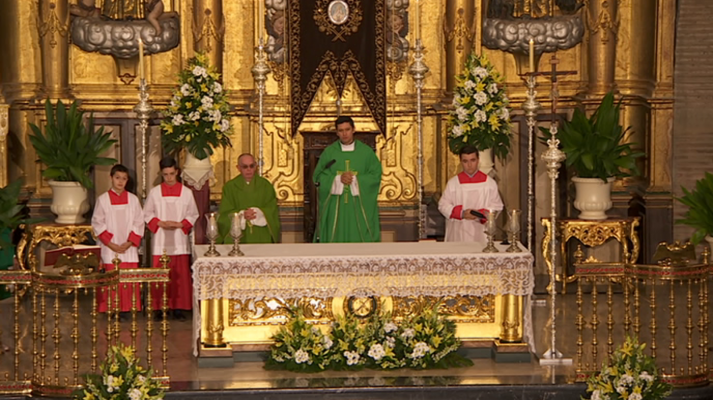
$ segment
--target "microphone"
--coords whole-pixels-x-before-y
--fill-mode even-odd
[[[478,218],[483,219],[487,219],[485,215],[475,210],[470,210],[470,214]]]
[[[326,164],[325,169],[329,169],[336,161],[336,159],[333,159],[331,160]]]

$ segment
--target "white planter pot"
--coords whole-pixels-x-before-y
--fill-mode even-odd
[[[572,180],[575,186],[576,194],[574,202],[574,207],[580,211],[579,218],[586,220],[603,220],[607,218],[606,211],[612,207],[611,194],[611,183],[615,180],[611,176],[606,183],[597,178],[585,178],[573,177]]]
[[[479,151],[479,164],[478,169],[487,175],[491,172],[494,166],[492,151],[492,149],[487,149]]]
[[[711,235],[706,235],[705,238],[704,238],[707,243],[710,249],[713,249],[713,237],[709,236]]]
[[[50,180],[49,184],[53,191],[53,200],[50,208],[53,213],[57,215],[55,222],[61,224],[76,224],[83,223],[86,219],[82,216],[89,211],[88,194],[87,190],[77,182],[68,182],[56,181]]]

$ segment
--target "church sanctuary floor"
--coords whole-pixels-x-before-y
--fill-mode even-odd
[[[317,373],[297,373],[265,370],[255,354],[246,361],[238,361],[230,368],[200,368],[191,351],[191,319],[182,322],[170,320],[170,325],[167,370],[172,383],[165,399],[335,399],[501,399],[577,399],[585,393],[585,384],[574,382],[575,366],[541,366],[534,355],[531,362],[515,363],[497,363],[489,358],[473,358],[474,366],[437,370],[415,370],[405,369],[390,371],[363,370],[359,371],[328,371]],[[576,357],[576,333],[574,327],[574,294],[558,296],[557,329],[557,348],[569,358]],[[548,296],[535,296],[532,306],[536,348],[535,354],[539,355],[549,347],[550,337],[547,325],[550,313]],[[670,399],[713,399],[713,386],[701,388],[675,390]],[[0,318],[4,345],[11,343],[11,318]],[[128,343],[129,322],[122,322],[121,340]],[[9,299],[1,302],[2,316],[12,309]],[[155,366],[161,368],[160,355],[154,355]],[[7,361],[13,353],[9,351],[0,356]],[[139,356],[144,359],[143,345],[139,344]],[[0,398],[24,398],[16,396]]]

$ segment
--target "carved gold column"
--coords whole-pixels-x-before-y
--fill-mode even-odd
[[[587,5],[586,14],[586,23],[588,31],[588,60],[589,82],[589,94],[595,96],[603,95],[614,87],[616,52],[616,47],[618,32],[618,12],[619,0],[589,0]]]
[[[38,27],[41,51],[42,73],[42,95],[51,98],[69,98],[68,58],[69,40],[68,35],[69,23],[68,0],[39,0],[39,16]]]
[[[467,57],[473,49],[473,45],[475,40],[477,27],[476,18],[476,2],[471,0],[446,0],[446,12],[443,27],[443,31],[446,42],[446,93],[452,93],[456,85],[455,80],[456,75],[460,73],[465,63]],[[478,46],[476,53],[480,50]]]
[[[224,329],[223,316],[223,299],[209,299],[211,300],[204,300],[206,317],[206,335],[203,340],[204,344],[215,347],[225,345],[223,334]]]
[[[504,342],[518,342],[522,341],[522,336],[519,332],[521,326],[522,316],[520,304],[521,296],[511,295],[513,294],[502,295],[503,311],[503,317],[502,328],[500,336],[500,340]]]
[[[224,34],[225,30],[223,12],[223,0],[193,0],[194,20],[194,47],[196,51],[201,52],[207,55],[211,65],[215,66],[216,70],[222,74],[223,68]]]
[[[0,92],[0,187],[4,187],[8,185],[9,181],[9,167],[7,145],[7,135],[9,131],[9,105],[6,104],[4,96]]]

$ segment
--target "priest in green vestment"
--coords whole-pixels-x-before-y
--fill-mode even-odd
[[[335,123],[339,139],[324,150],[314,171],[313,180],[318,187],[319,197],[319,224],[314,240],[322,243],[339,242],[379,242],[381,236],[377,198],[381,182],[382,168],[381,163],[372,149],[362,142],[354,139],[355,128],[352,118],[347,116],[340,116]]]
[[[219,237],[216,243],[233,243],[233,239],[230,233],[231,229],[231,214],[236,213],[241,213],[240,222],[243,230],[240,243],[276,243],[280,241],[280,225],[276,194],[273,186],[269,181],[255,173],[257,165],[253,155],[245,153],[238,157],[238,168],[241,174],[227,182],[224,186],[222,192],[222,198],[219,209]]]

